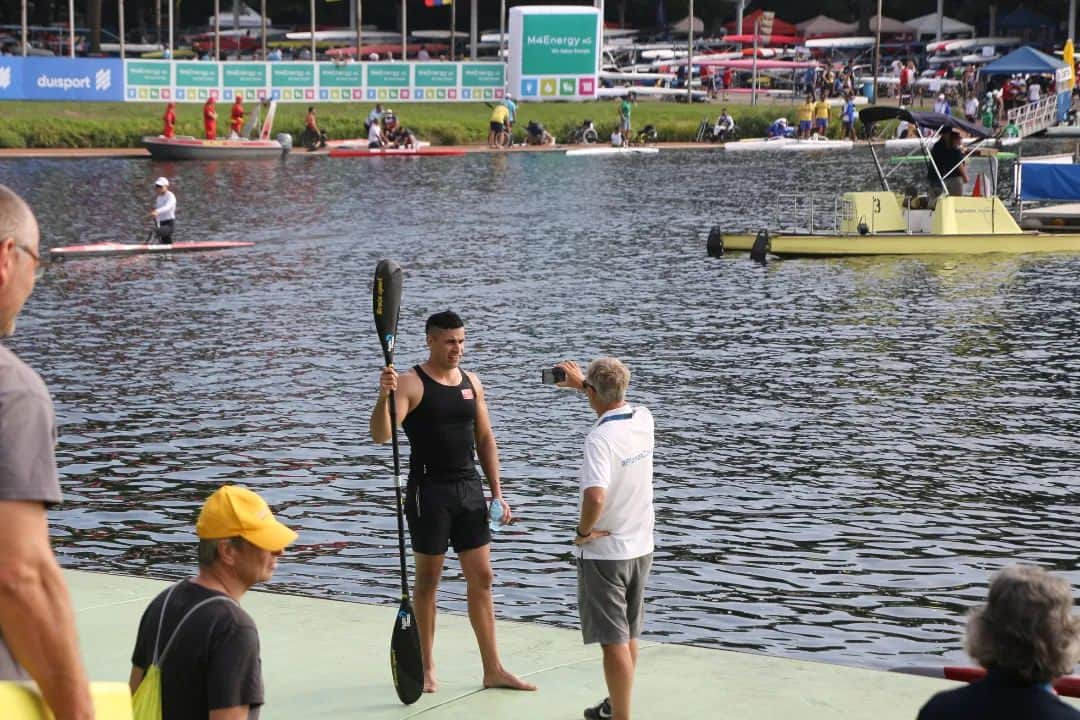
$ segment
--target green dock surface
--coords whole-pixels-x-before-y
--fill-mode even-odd
[[[267,702],[261,716],[263,720],[341,718],[390,719],[508,718],[531,720],[572,720],[605,695],[599,646],[583,646],[578,632],[510,620],[498,623],[499,646],[504,666],[540,686],[536,693],[482,689],[480,659],[467,617],[442,612],[437,620],[436,653],[441,689],[408,707],[398,703],[391,681],[388,644],[397,604],[373,605],[250,591],[240,603],[256,620],[260,633]],[[923,703],[936,691],[955,685],[949,681],[827,664],[645,641],[641,649],[634,693],[633,717],[642,719],[715,718],[754,720],[832,720],[848,718],[912,720]],[[78,571],[65,572],[75,605],[82,649],[91,679],[126,681],[130,671],[130,656],[139,619],[148,602],[169,583],[161,581]]]

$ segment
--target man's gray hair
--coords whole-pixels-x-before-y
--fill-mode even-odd
[[[198,563],[200,567],[212,567],[219,559],[219,542],[225,538],[235,546],[240,546],[246,542],[242,537],[238,537],[210,539],[199,539],[197,551]]]
[[[976,609],[969,615],[966,643],[967,653],[983,667],[1004,672],[1030,684],[1044,684],[1068,674],[1080,659],[1080,616],[1073,615],[1073,593],[1067,581],[1035,566],[1015,565],[1006,568],[996,575],[991,583],[986,604]]]
[[[601,403],[608,405],[624,400],[630,377],[630,370],[620,361],[613,357],[604,357],[592,361],[588,367],[586,379],[594,389]]]

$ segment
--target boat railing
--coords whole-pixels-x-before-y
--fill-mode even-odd
[[[811,233],[819,231],[837,232],[842,221],[854,217],[854,205],[840,196],[834,195],[816,195],[812,193],[781,193],[777,198],[775,227],[784,232]]]

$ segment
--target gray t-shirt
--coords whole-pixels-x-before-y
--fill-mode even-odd
[[[57,435],[53,405],[47,389],[39,375],[4,346],[0,345],[0,501],[34,501],[49,505],[60,502],[61,495],[54,453]],[[29,677],[13,658],[0,633],[0,680],[25,680]]]

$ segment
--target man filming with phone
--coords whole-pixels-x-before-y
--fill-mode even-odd
[[[648,407],[626,403],[625,394],[631,376],[628,367],[613,357],[594,359],[584,375],[574,361],[559,362],[544,378],[558,385],[583,391],[598,419],[585,438],[583,463],[579,477],[579,515],[574,541],[578,549],[578,605],[584,643],[601,645],[608,698],[584,711],[585,719],[629,720],[633,683],[644,616],[644,590],[651,569],[654,545],[653,471],[654,421]]]
[[[408,436],[411,448],[409,473],[405,497],[405,510],[415,561],[415,608],[424,674],[424,692],[434,692],[438,689],[433,652],[436,609],[435,598],[449,544],[454,544],[466,580],[468,615],[481,653],[484,688],[535,690],[535,686],[518,678],[501,665],[496,645],[490,554],[491,533],[482,483],[474,462],[477,455],[488,481],[494,501],[501,505],[503,523],[512,521],[510,507],[502,497],[498,452],[487,409],[484,389],[476,375],[459,367],[465,344],[464,323],[456,313],[449,311],[434,314],[426,322],[426,340],[430,358],[399,375],[391,365],[382,370],[378,398],[370,420],[370,434],[377,444],[391,440],[392,432],[388,401],[393,391],[396,416]]]

